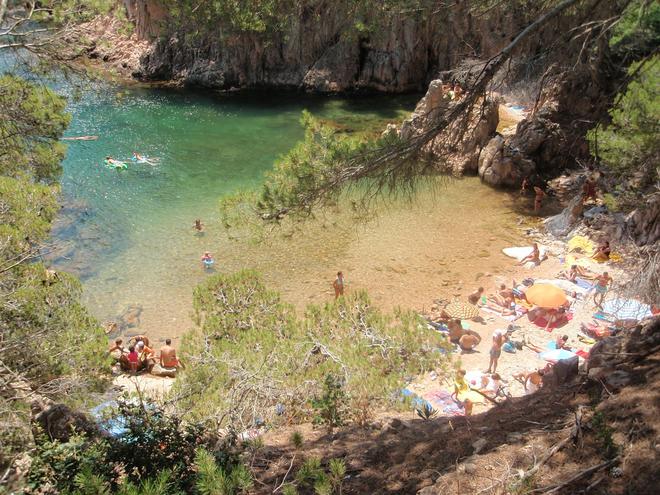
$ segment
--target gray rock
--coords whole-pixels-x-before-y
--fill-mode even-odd
[[[606,385],[611,388],[618,389],[622,388],[630,384],[633,378],[631,374],[622,370],[616,370],[606,376],[604,381]]]
[[[477,454],[483,450],[487,444],[487,440],[483,438],[480,438],[471,444],[474,450],[474,454]]]

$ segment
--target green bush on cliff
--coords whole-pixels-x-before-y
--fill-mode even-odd
[[[398,311],[394,316],[385,315],[371,305],[366,293],[359,292],[323,306],[309,305],[303,317],[296,317],[293,307],[281,301],[279,294],[266,288],[258,275],[250,270],[230,275],[215,275],[194,291],[194,314],[197,326],[185,336],[182,347],[187,367],[177,380],[173,392],[177,408],[217,426],[249,427],[257,421],[275,418],[278,414],[287,416],[290,420],[310,419],[312,399],[321,400],[326,376],[331,375],[339,380],[349,413],[356,413],[365,402],[374,406],[391,402],[407,377],[443,365],[446,360],[437,349],[446,347],[445,340],[436,333],[428,331],[413,312]]]
[[[47,486],[64,495],[176,495],[187,493],[234,495],[243,492],[252,486],[252,476],[230,444],[222,444],[219,449],[214,435],[204,435],[201,425],[183,421],[175,415],[167,413],[155,403],[125,402],[120,400],[116,409],[109,415],[116,424],[121,424],[124,431],[119,436],[89,438],[74,436],[67,442],[49,441],[44,438],[35,446],[27,482],[27,493],[45,493],[40,490]]]
[[[625,177],[635,174],[642,176],[645,184],[654,183],[658,178],[658,165],[660,158],[660,92],[660,56],[657,55],[648,60],[631,65],[629,72],[632,79],[624,93],[620,94],[610,112],[611,122],[606,125],[600,125],[588,134],[594,154],[612,170]]]
[[[0,468],[4,471],[17,453],[26,449],[31,443],[29,403],[37,395],[72,402],[82,398],[102,384],[106,339],[99,326],[80,303],[81,287],[76,279],[65,274],[51,272],[41,263],[37,262],[57,210],[58,181],[64,148],[58,141],[71,118],[65,112],[65,101],[50,90],[13,76],[2,76],[0,80],[0,178],[0,389]]]
[[[438,0],[337,0],[328,4],[314,0],[216,0],[205,4],[192,0],[163,0],[163,4],[175,26],[184,28],[188,34],[211,34],[215,36],[223,32],[246,33],[270,33],[282,31],[295,20],[307,20],[320,25],[328,15],[336,15],[338,19],[351,20],[343,25],[344,32],[354,29],[363,34],[373,32],[372,27],[395,15],[415,16],[420,15],[429,15],[438,8]],[[194,22],[195,28],[190,28]]]

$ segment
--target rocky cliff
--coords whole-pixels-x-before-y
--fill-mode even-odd
[[[133,71],[134,76],[144,80],[171,81],[183,84],[225,89],[236,87],[269,87],[298,88],[320,92],[367,90],[390,92],[422,91],[437,72],[456,66],[467,57],[487,57],[497,52],[524,23],[522,9],[511,8],[505,12],[497,11],[488,16],[474,16],[470,11],[468,2],[459,2],[450,7],[441,2],[436,10],[395,12],[370,21],[366,27],[350,14],[351,2],[321,1],[288,18],[283,27],[265,32],[235,31],[222,23],[202,29],[192,20],[177,23],[158,0],[125,0],[126,9],[140,39],[153,42]],[[206,8],[201,4],[196,17]]]

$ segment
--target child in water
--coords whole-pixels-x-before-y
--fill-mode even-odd
[[[213,256],[212,256],[210,252],[206,251],[203,256],[202,255],[201,261],[203,264],[204,268],[210,268],[210,267],[214,262]]]
[[[204,229],[204,225],[201,221],[201,219],[196,219],[194,223],[193,228],[196,229],[197,232],[202,232]]]

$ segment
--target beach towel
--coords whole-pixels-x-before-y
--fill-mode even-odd
[[[577,277],[576,278],[576,284],[579,288],[583,289],[587,292],[593,288],[593,283],[587,280]]]
[[[568,241],[567,245],[569,252],[581,252],[589,256],[593,255],[594,251],[594,244],[591,240],[584,236],[576,235]]]
[[[548,326],[546,330],[549,332],[556,328],[560,328],[566,325],[573,317],[573,313],[566,313],[566,321],[563,321],[559,326],[557,322],[554,322]],[[537,319],[533,321],[534,324],[542,328],[545,328],[548,322],[547,318],[542,317],[538,317]]]
[[[410,403],[413,409],[422,409],[426,406],[432,407],[432,405],[426,400],[410,390],[406,388],[401,390],[401,395],[404,400],[410,400]]]
[[[610,315],[620,320],[640,320],[644,318],[652,316],[652,312],[650,306],[639,301],[632,299],[615,298],[604,302],[602,306],[603,308],[603,313]]]
[[[578,356],[586,360],[590,359],[589,358],[589,352],[586,351],[582,349],[580,349],[575,352],[575,354]]]
[[[539,353],[539,357],[546,361],[555,363],[562,360],[570,359],[576,356],[576,354],[572,352],[568,351],[564,349],[554,349]]]
[[[505,316],[500,313],[497,311],[487,307],[483,307],[480,309],[484,311],[484,312],[492,314],[502,319],[507,321],[512,322],[516,320],[522,316],[522,311],[520,314],[516,313],[516,315],[509,315]]]
[[[427,392],[424,397],[439,414],[445,416],[460,416],[464,415],[464,409],[451,398],[451,393],[441,389]]]
[[[524,258],[532,253],[533,249],[531,246],[525,246],[523,247],[511,247],[502,249],[503,254],[509,257],[515,258],[519,262]],[[541,260],[547,255],[547,248],[543,246],[539,245],[539,251]]]

